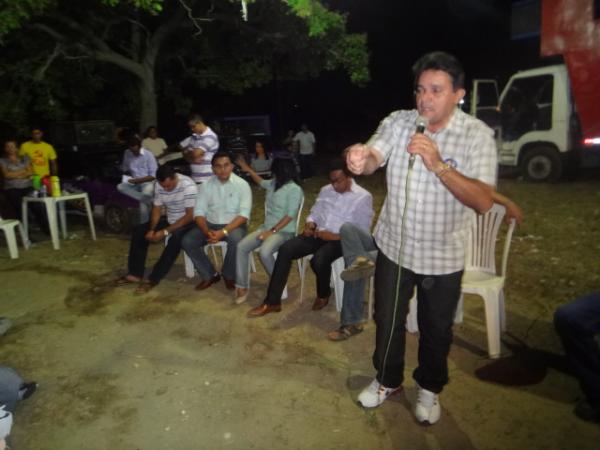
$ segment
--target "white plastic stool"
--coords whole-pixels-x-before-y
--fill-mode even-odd
[[[19,255],[16,237],[15,228],[19,228],[20,233],[24,248],[28,249],[29,245],[29,241],[26,237],[23,227],[20,221],[11,219],[7,220],[3,220],[0,216],[0,229],[4,232],[8,247],[10,256],[13,259],[17,259]]]

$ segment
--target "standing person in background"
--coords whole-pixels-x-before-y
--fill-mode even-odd
[[[464,72],[460,63],[455,57],[443,52],[433,52],[423,56],[413,66],[416,109],[396,111],[383,120],[368,144],[355,144],[347,150],[348,167],[356,174],[370,174],[386,163],[387,196],[373,235],[378,248],[375,275],[375,301],[376,345],[373,357],[376,378],[359,394],[358,401],[365,407],[377,407],[402,386],[404,378],[405,324],[409,301],[416,287],[420,335],[419,340],[418,365],[413,374],[417,387],[417,400],[413,412],[418,422],[433,424],[439,420],[441,412],[439,395],[448,381],[447,358],[452,341],[452,324],[461,290],[461,281],[464,269],[466,239],[474,211],[483,215],[493,204],[493,186],[496,180],[496,148],[492,130],[481,121],[462,112],[457,106],[464,96]]]
[[[180,142],[184,159],[190,164],[191,170],[191,177],[197,184],[201,184],[213,175],[211,163],[213,156],[219,149],[219,140],[217,136],[204,122],[202,117],[197,114],[192,114],[188,120],[188,124],[192,134],[187,138]]]
[[[31,176],[33,172],[30,159],[28,155],[19,156],[17,146],[15,140],[7,140],[4,145],[4,155],[0,160],[0,168],[4,181],[4,192],[9,203],[12,207],[16,217],[23,222],[22,211],[22,199],[31,193],[32,189],[32,185]],[[50,235],[45,209],[42,204],[35,202],[30,206],[41,229],[47,234]]]
[[[157,160],[163,156],[164,156],[167,148],[168,147],[166,143],[162,138],[158,136],[158,131],[156,126],[151,126],[146,130],[145,137],[141,143],[142,147],[150,151],[154,155]]]
[[[301,171],[301,178],[306,179],[313,176],[313,161],[315,150],[316,140],[314,134],[309,130],[307,125],[303,124],[300,131],[293,137],[298,146],[300,167]]]
[[[46,176],[54,175],[58,176],[57,156],[55,150],[52,145],[42,140],[43,134],[42,130],[38,128],[32,128],[31,133],[31,140],[25,142],[21,145],[19,153],[22,156],[27,155],[31,161],[34,174],[39,175],[41,179]]]
[[[122,170],[125,175],[124,181],[116,187],[122,193],[139,201],[140,219],[140,223],[144,223],[148,221],[154,192],[154,183],[157,167],[157,163],[153,154],[148,150],[142,147],[140,141],[137,137],[129,138],[128,145],[129,148],[125,151],[122,164]]]

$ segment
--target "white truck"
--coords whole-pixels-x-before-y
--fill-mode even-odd
[[[469,107],[471,113],[482,119],[496,130],[499,165],[518,167],[525,178],[531,181],[556,181],[569,170],[582,166],[600,166],[600,135],[583,135],[576,105],[571,93],[570,80],[566,66],[559,64],[518,72],[511,77],[499,97],[496,80],[475,80]]]

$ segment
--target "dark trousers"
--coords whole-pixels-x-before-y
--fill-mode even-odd
[[[299,154],[300,173],[300,177],[303,179],[309,178],[313,176],[313,160],[314,154]]]
[[[10,188],[4,190],[7,200],[13,209],[15,214],[15,218],[23,222],[22,211],[22,198],[32,193],[32,188]],[[33,202],[29,204],[29,209],[32,211],[36,221],[44,232],[49,235],[50,234],[48,221],[46,215],[45,208],[42,203]]]
[[[376,347],[373,357],[373,363],[376,370],[378,381],[386,387],[397,387],[402,384],[404,376],[405,338],[405,324],[410,299],[416,286],[417,291],[418,308],[417,312],[419,331],[418,366],[413,373],[413,377],[421,387],[435,393],[441,392],[448,379],[447,358],[452,340],[452,325],[461,290],[462,271],[444,275],[421,275],[404,268],[401,269],[400,283],[396,308],[396,293],[398,265],[379,252],[376,263],[375,278],[375,306],[374,317],[376,324]]]
[[[180,253],[181,247],[181,242],[186,232],[193,227],[193,222],[183,227],[179,228],[171,233],[167,244],[158,260],[155,264],[148,278],[152,282],[157,284],[166,276]],[[146,222],[135,227],[133,231],[130,246],[128,262],[128,273],[137,277],[143,277],[145,269],[145,263],[150,242],[144,237],[150,228],[150,223]],[[165,218],[161,218],[156,227],[157,231],[164,228],[169,225]]]
[[[600,345],[598,335],[600,335],[600,291],[582,297],[557,309],[554,316],[554,324],[561,340],[568,359],[573,368],[578,379],[582,390],[591,406],[600,414]]]
[[[313,237],[297,236],[284,243],[279,249],[273,272],[271,276],[267,293],[264,303],[273,305],[281,303],[281,297],[287,281],[293,260],[299,258],[312,254],[314,255],[310,262],[311,267],[316,276],[317,286],[317,296],[323,298],[328,297],[331,293],[330,283],[331,269],[331,265],[333,261],[342,256],[342,251],[340,241],[327,241]]]

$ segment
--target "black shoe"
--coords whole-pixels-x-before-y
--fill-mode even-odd
[[[574,414],[579,418],[585,421],[589,422],[600,423],[600,411],[594,409],[586,399],[581,399],[577,404],[574,409]]]
[[[36,382],[28,382],[22,384],[19,389],[19,397],[23,400],[29,398],[32,394],[36,392],[38,385]]]

